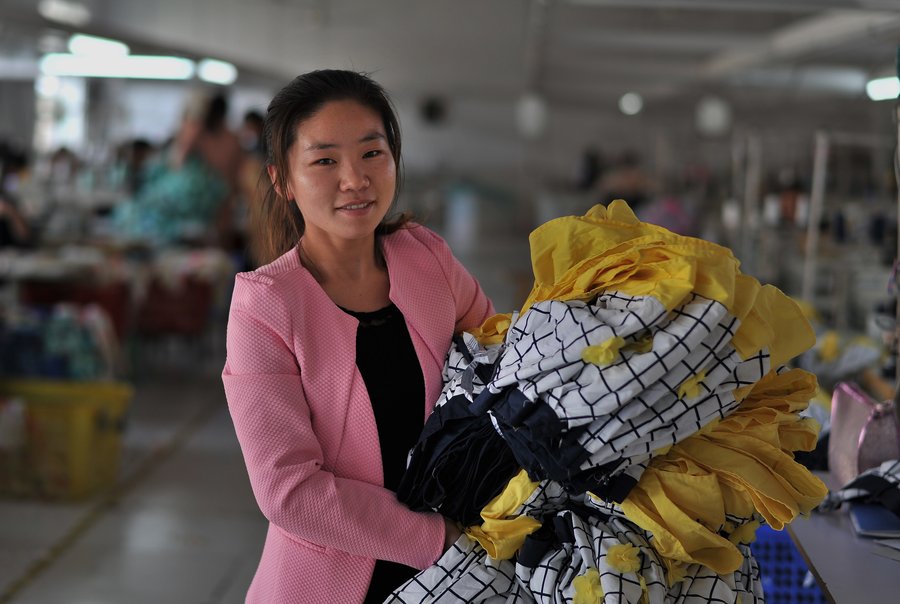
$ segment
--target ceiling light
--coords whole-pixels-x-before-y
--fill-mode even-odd
[[[701,99],[698,103],[695,114],[696,127],[703,134],[709,136],[719,136],[727,133],[731,126],[732,120],[732,116],[731,107],[723,100],[717,97],[709,96]]]
[[[191,79],[195,72],[195,65],[193,61],[181,57],[140,55],[130,55],[103,57],[51,53],[46,55],[41,59],[39,67],[43,75],[82,77],[95,77],[184,80]]]
[[[543,97],[535,92],[527,92],[518,99],[516,107],[516,119],[519,131],[521,135],[528,139],[538,139],[543,133],[546,125],[547,117],[547,107]]]
[[[897,99],[900,95],[900,80],[896,77],[886,77],[870,80],[866,85],[866,92],[869,98],[874,101]]]
[[[125,44],[119,41],[111,39],[80,34],[75,34],[70,37],[68,44],[68,49],[72,54],[90,56],[120,56],[129,54],[129,47]]]
[[[231,85],[237,78],[237,69],[233,64],[223,61],[211,59],[204,59],[199,62],[197,72],[198,77],[202,80],[211,83],[225,85]]]
[[[91,14],[88,8],[81,3],[62,0],[41,0],[38,4],[37,8],[40,15],[49,20],[79,27],[87,24],[90,20]]]
[[[643,109],[643,98],[637,93],[630,92],[623,95],[619,100],[618,106],[621,112],[627,115],[636,115]]]

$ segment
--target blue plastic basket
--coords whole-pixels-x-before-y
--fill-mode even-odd
[[[750,547],[758,563],[767,604],[828,604],[827,599],[811,575],[805,562],[790,537],[787,530],[777,531],[768,526],[761,526],[756,532],[756,540]]]

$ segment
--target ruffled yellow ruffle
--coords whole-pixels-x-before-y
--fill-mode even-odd
[[[488,346],[503,343],[506,333],[511,325],[511,313],[502,313],[493,315],[484,321],[481,326],[468,330],[479,342],[483,346]]]
[[[518,474],[510,480],[505,489],[482,509],[481,514],[483,521],[481,525],[466,528],[466,534],[480,543],[492,559],[510,559],[523,544],[527,536],[542,526],[539,520],[526,515],[517,515],[522,505],[531,495],[539,483],[530,480],[525,470],[521,470]]]
[[[596,205],[585,216],[568,216],[549,221],[533,231],[529,237],[535,282],[532,290],[522,307],[522,313],[536,302],[546,300],[586,300],[604,291],[618,291],[635,296],[653,296],[668,309],[676,308],[691,292],[721,302],[741,323],[732,343],[745,360],[765,347],[770,351],[772,366],[778,366],[812,346],[816,338],[799,306],[776,288],[762,285],[756,280],[739,272],[739,262],[729,249],[704,240],[678,235],[660,227],[639,221],[625,201],[616,200],[607,207]]]
[[[752,529],[738,527],[729,538],[718,533],[726,526],[726,514],[749,521],[757,513],[778,531],[799,515],[808,513],[825,497],[827,490],[823,483],[793,459],[793,451],[815,448],[818,429],[815,421],[797,416],[816,392],[816,378],[808,372],[797,369],[779,374],[770,373],[757,382],[736,411],[672,447],[666,454],[653,458],[636,486],[621,505],[627,517],[654,535],[653,546],[660,555],[682,564],[701,563],[720,573],[731,573],[739,567],[744,558],[732,541],[748,541],[752,536]]]

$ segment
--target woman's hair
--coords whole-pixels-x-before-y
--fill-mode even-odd
[[[277,193],[288,191],[289,152],[295,141],[299,124],[314,115],[329,101],[352,100],[376,112],[382,120],[388,145],[396,165],[396,189],[392,204],[397,200],[401,182],[401,139],[399,125],[392,103],[383,88],[365,74],[342,70],[316,70],[296,77],[273,97],[266,112],[263,135],[266,149],[266,165],[275,167],[276,181],[272,183],[265,172],[259,176],[265,192],[255,210],[252,230],[254,259],[261,264],[272,261],[294,247],[306,228],[304,219],[295,201]],[[386,217],[376,229],[376,235],[390,234],[411,220],[409,215],[403,214],[391,220]]]

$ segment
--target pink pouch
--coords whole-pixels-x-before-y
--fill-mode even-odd
[[[900,458],[900,429],[894,411],[894,404],[890,401],[879,403],[854,383],[843,382],[836,385],[832,398],[831,423],[828,452],[829,470],[838,480],[841,485],[846,484],[864,470],[878,465],[885,460]]]

